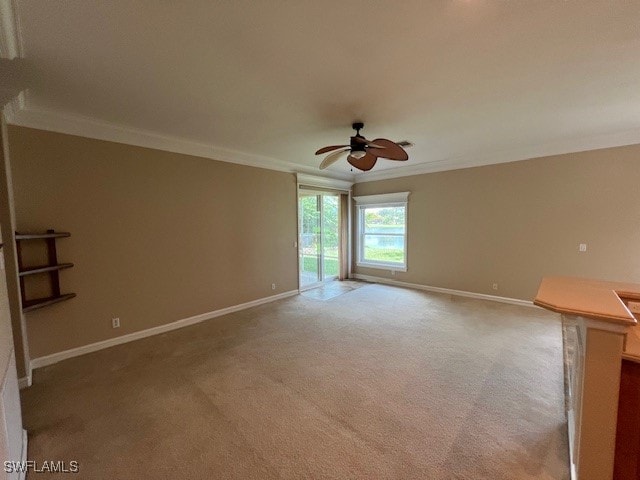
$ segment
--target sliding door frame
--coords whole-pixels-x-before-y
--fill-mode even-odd
[[[300,198],[300,193],[305,190],[311,194],[315,192],[316,195],[326,194],[331,195],[338,195],[343,194],[347,195],[348,208],[347,209],[347,227],[348,231],[346,248],[349,277],[351,276],[352,266],[352,189],[353,183],[348,181],[327,178],[297,173],[296,196],[296,213],[297,239],[295,244],[297,248],[297,264],[298,292],[303,291],[308,289],[317,287],[325,283],[335,280],[339,275],[333,276],[328,279],[322,279],[315,283],[302,287],[300,280],[300,250],[302,247],[300,241],[301,237]],[[323,236],[324,234],[321,226],[321,249],[324,242]],[[320,221],[322,225],[322,206],[320,209]],[[325,268],[322,264],[321,269]]]
[[[299,290],[302,291],[314,288],[335,280],[340,276],[338,274],[327,277],[325,275],[325,265],[326,267],[325,256],[326,233],[325,224],[325,206],[324,199],[327,195],[338,199],[338,218],[340,218],[340,193],[333,191],[329,191],[298,189],[298,226],[299,230],[298,239],[299,246],[298,251],[298,264]],[[300,231],[301,219],[299,216],[300,212],[300,204],[299,199],[304,196],[316,198],[316,207],[318,214],[319,233],[318,238],[318,251],[316,255],[317,263],[317,281],[303,286],[300,281],[300,257],[304,258],[304,254],[300,254],[302,247],[300,244],[302,231]],[[338,223],[338,236],[340,244],[340,234],[339,227],[340,223]],[[340,256],[339,252],[340,248],[338,246],[338,261]]]

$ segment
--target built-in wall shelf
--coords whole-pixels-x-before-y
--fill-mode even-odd
[[[53,230],[48,230],[43,233],[15,233],[22,304],[22,308],[23,312],[27,312],[68,300],[76,296],[76,293],[61,293],[59,275],[60,270],[67,269],[73,267],[73,263],[58,263],[56,247],[56,239],[70,236],[70,232],[56,232]],[[22,253],[21,242],[35,240],[44,240],[46,247],[48,263],[43,265],[25,266]],[[26,294],[25,277],[35,276],[41,274],[48,274],[51,291],[51,295],[46,297],[32,299],[28,299]]]
[[[16,233],[15,238],[17,240],[27,240],[44,239],[61,238],[66,237],[70,237],[71,234],[68,232],[58,232],[48,231],[45,233],[21,234]]]
[[[41,308],[70,299],[77,295],[74,293],[70,293],[68,294],[63,294],[59,296],[46,297],[42,298],[28,300],[23,303],[23,312],[27,312]]]
[[[65,263],[56,265],[49,266],[49,265],[33,267],[29,267],[24,269],[19,272],[19,276],[31,275],[35,274],[44,273],[56,270],[60,270],[73,267],[73,263]]]

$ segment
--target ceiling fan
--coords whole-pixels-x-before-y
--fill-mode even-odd
[[[356,135],[350,137],[350,144],[346,145],[334,145],[321,148],[314,153],[320,155],[328,152],[332,152],[324,158],[319,167],[321,170],[326,168],[340,159],[343,155],[348,153],[347,161],[356,168],[363,171],[371,170],[375,165],[378,158],[400,161],[406,161],[409,157],[403,147],[409,147],[413,145],[408,141],[394,142],[382,138],[378,138],[371,141],[368,140],[360,134],[360,130],[364,127],[364,123],[360,122],[354,122],[351,127],[356,131]]]

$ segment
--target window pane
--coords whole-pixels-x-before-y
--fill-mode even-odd
[[[364,241],[364,256],[363,261],[384,262],[404,263],[404,236],[394,235],[372,234],[365,234]]]
[[[405,230],[405,206],[398,206],[396,207],[379,207],[365,208],[363,213],[364,217],[364,233],[378,233],[383,234],[387,233],[404,234]]]
[[[323,223],[322,227],[323,237],[323,265],[324,279],[338,275],[339,218],[339,197],[330,195],[322,195],[323,209]]]
[[[320,237],[320,213],[318,207],[317,195],[301,195],[299,200],[300,212],[300,246],[299,251],[300,273],[300,282],[301,286],[309,285],[319,281]]]
[[[378,206],[372,205],[360,208],[359,226],[363,229],[358,237],[360,242],[359,249],[359,261],[364,263],[395,265],[406,267],[405,241],[406,231],[406,205],[394,206]]]

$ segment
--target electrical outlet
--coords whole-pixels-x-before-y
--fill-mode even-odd
[[[112,318],[112,328],[119,328],[120,326],[120,319],[118,318]]]
[[[498,283],[493,283],[492,288],[494,290],[498,290]]]
[[[586,243],[582,243],[580,244],[579,245],[579,252],[586,252],[587,250],[587,245]]]
[[[274,283],[271,284],[271,289],[274,290],[276,289],[276,284]]]

